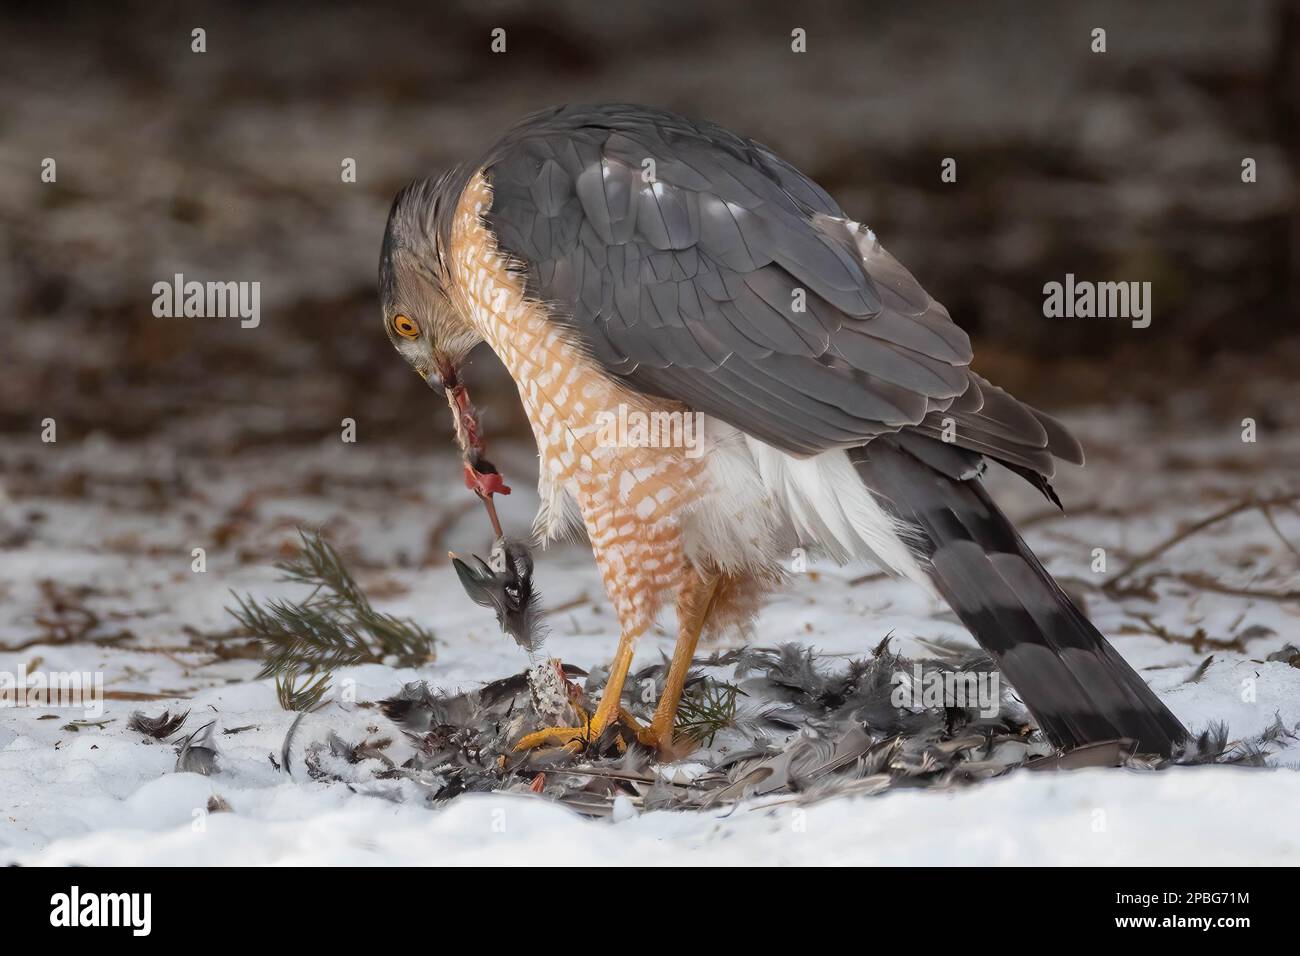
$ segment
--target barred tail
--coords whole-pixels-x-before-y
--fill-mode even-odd
[[[977,477],[960,480],[930,466],[887,437],[849,453],[862,479],[878,500],[915,534],[919,555],[935,586],[984,649],[990,653],[1051,741],[1064,749],[1121,738],[1134,739],[1142,752],[1168,755],[1189,736],[1185,728],[1066,595],[993,502]]]

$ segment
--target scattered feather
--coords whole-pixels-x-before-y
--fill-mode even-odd
[[[1210,666],[1214,659],[1214,655],[1212,654],[1205,658],[1189,676],[1185,678],[1184,683],[1199,683],[1204,677],[1208,671]]]
[[[277,764],[272,754],[271,761],[277,770],[283,770],[287,775],[292,776],[291,763],[291,748],[293,739],[306,713],[305,711],[299,713],[290,726],[281,748],[281,762]]]
[[[208,813],[227,812],[231,812],[232,808],[225,798],[218,794],[214,794],[208,798],[207,809]]]
[[[1279,650],[1268,655],[1266,660],[1272,662],[1281,662],[1289,664],[1292,667],[1300,668],[1300,648],[1293,644],[1288,643]]]
[[[575,672],[556,661],[464,693],[447,694],[415,681],[379,704],[380,711],[400,729],[416,753],[395,767],[379,756],[384,740],[352,745],[333,734],[308,747],[307,765],[314,779],[338,782],[396,800],[409,791],[369,789],[406,781],[434,805],[465,793],[494,791],[539,794],[594,818],[655,809],[704,810],[753,799],[810,802],[841,794],[872,795],[899,788],[955,789],[1028,768],[1039,772],[1087,767],[1119,767],[1154,770],[1178,764],[1266,765],[1264,752],[1296,736],[1279,721],[1256,740],[1230,740],[1226,726],[1211,725],[1173,760],[1136,755],[1130,740],[1102,742],[1063,754],[1055,753],[1008,690],[995,719],[964,708],[898,708],[890,701],[894,674],[992,667],[986,656],[969,648],[947,648],[943,659],[912,660],[896,654],[883,641],[868,658],[848,661],[822,659],[803,646],[752,647],[718,652],[693,662],[679,727],[701,729],[693,759],[705,768],[694,776],[667,780],[656,768],[657,756],[638,744],[631,729],[618,722],[577,755],[558,747],[518,754],[512,744],[526,733],[557,723],[552,705],[567,695],[580,706],[596,696],[605,680],[605,671],[592,671],[580,693],[567,677]],[[640,699],[646,680],[661,688],[666,661],[640,669],[628,683],[623,708],[634,713],[647,707]]]
[[[158,717],[149,717],[140,711],[134,711],[129,715],[128,728],[156,740],[163,740],[171,736],[179,730],[184,724],[189,715],[189,710],[172,715],[168,710],[164,710]]]
[[[208,776],[218,772],[217,759],[218,754],[213,739],[213,729],[216,723],[213,719],[183,739],[177,747],[177,757],[175,772],[193,772]]]

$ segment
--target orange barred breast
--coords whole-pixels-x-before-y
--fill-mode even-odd
[[[683,412],[682,407],[635,394],[622,387],[568,340],[561,325],[549,319],[544,306],[527,298],[521,281],[508,269],[508,261],[482,218],[492,199],[491,186],[480,172],[470,181],[459,201],[452,232],[449,261],[459,311],[492,347],[515,381],[538,446],[541,485],[557,484],[577,500],[607,591],[625,630],[642,630],[652,622],[665,596],[680,584],[684,566],[680,515],[697,493],[702,474],[700,459],[688,457],[682,448],[628,447],[609,442],[601,413],[617,416],[620,409],[642,413]]]

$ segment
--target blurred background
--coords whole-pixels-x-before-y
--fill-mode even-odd
[[[232,592],[257,603],[308,597],[274,565],[300,552],[299,529],[322,532],[376,608],[435,632],[434,659],[414,669],[391,657],[338,671],[333,701],[304,724],[294,745],[304,757],[330,732],[326,766],[348,769],[334,742],[395,737],[395,763],[411,746],[371,705],[414,679],[465,690],[521,671],[526,657],[459,585],[447,551],[488,554],[492,530],[462,482],[446,408],[394,352],[383,329],[375,285],[381,239],[393,194],[410,180],[475,157],[524,113],[565,102],[634,101],[709,119],[766,144],[821,183],[890,249],[973,336],[977,371],[1067,422],[1086,446],[1089,465],[1057,473],[1064,515],[1013,474],[990,468],[989,488],[1057,578],[1191,728],[1226,720],[1235,740],[1289,742],[1300,719],[1300,214],[1300,12],[1285,0],[832,0],[808,5],[760,0],[506,0],[310,3],[6,0],[0,8],[0,675],[94,671],[110,702],[101,722],[0,709],[0,862],[295,861],[443,858],[474,851],[477,810],[403,831],[367,781],[324,789],[309,763],[301,802],[277,772],[303,705],[257,674],[267,650],[231,612]],[[1001,801],[945,802],[938,827],[908,803],[825,817],[820,839],[786,841],[769,812],[645,830],[632,846],[751,847],[764,862],[808,859],[853,829],[871,859],[1104,862],[1294,857],[1294,844],[1266,829],[1295,799],[1294,783],[1279,773],[1219,780],[1172,815],[1169,786],[1088,774],[1020,786]],[[878,646],[918,659],[972,646],[963,628],[920,589],[859,567],[818,563],[771,594],[752,633],[724,634],[713,648],[802,644],[830,666]],[[546,653],[600,675],[620,629],[585,541],[539,550],[536,577],[550,632]],[[536,509],[536,457],[514,387],[489,351],[479,350],[469,376],[495,461],[515,491],[498,505],[507,534],[522,538]],[[1045,318],[1043,285],[1065,279],[1152,283],[1151,326],[1135,330],[1126,318]],[[175,774],[172,748],[145,745],[126,715],[135,708],[220,720],[221,778]],[[260,282],[260,325],[242,329],[238,318],[155,318],[153,285],[180,274],[193,282]],[[594,853],[551,818],[528,816],[491,839],[492,854],[556,853]],[[676,630],[664,620],[638,646],[638,667],[671,652]],[[1079,820],[1097,806],[1118,807],[1108,836]],[[204,804],[215,813],[206,842],[190,829]],[[792,30],[806,31],[807,53],[791,51]],[[940,179],[944,158],[956,160],[956,183]],[[191,52],[193,30],[205,30],[206,53]],[[356,160],[356,182],[341,181],[343,160]],[[414,803],[425,785],[395,780]],[[56,161],[57,182],[41,181],[45,159]]]
[[[354,4],[69,4],[10,0],[0,41],[0,432],[34,443],[43,417],[57,418],[61,441],[100,434],[118,442],[150,437],[183,454],[223,455],[258,446],[337,440],[340,419],[354,417],[360,436],[430,447],[450,435],[442,408],[393,353],[382,331],[374,286],[379,245],[391,196],[407,180],[476,155],[522,113],[562,102],[633,100],[708,118],[765,143],[823,184],[853,216],[868,224],[974,337],[979,370],[1049,410],[1100,403],[1146,405],[1154,414],[1231,421],[1256,413],[1262,428],[1276,427],[1300,365],[1294,309],[1300,265],[1295,169],[1300,146],[1300,17],[1282,0],[1065,4],[1012,2],[841,2],[793,13],[786,5],[724,0],[696,4],[525,2]],[[1082,279],[1152,282],[1153,324],[1144,330],[1117,319],[1044,319],[1042,286],[1069,273]],[[152,284],[180,272],[188,279],[261,282],[262,324],[246,330],[234,319],[154,318]],[[497,432],[521,428],[517,399],[488,352],[475,359],[476,396]],[[490,53],[490,31],[506,29],[506,53]],[[943,158],[957,159],[957,183],[940,181]],[[57,183],[40,181],[43,158],[57,160]],[[807,30],[807,53],[790,51],[794,27]],[[190,52],[193,28],[205,29],[207,53]],[[340,181],[343,158],[356,159],[357,182]],[[1092,28],[1106,29],[1106,53],[1092,53]],[[1244,157],[1257,161],[1258,182],[1242,183]]]

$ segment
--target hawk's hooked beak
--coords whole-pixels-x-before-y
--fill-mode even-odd
[[[445,395],[448,390],[456,388],[459,384],[459,379],[456,368],[450,361],[436,357],[430,364],[428,372],[424,376],[426,382],[429,386],[440,394]]]

